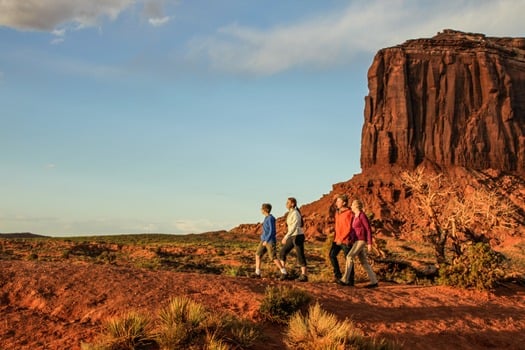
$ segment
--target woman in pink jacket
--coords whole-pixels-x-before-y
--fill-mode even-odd
[[[354,218],[352,224],[352,232],[354,243],[346,257],[346,271],[342,278],[342,283],[349,284],[350,274],[353,269],[354,257],[357,256],[360,262],[367,273],[370,280],[370,282],[365,288],[374,288],[378,286],[377,278],[370,265],[367,258],[367,246],[369,251],[372,249],[372,239],[371,228],[366,214],[362,211],[363,207],[362,201],[354,200],[351,205],[351,209],[354,213]]]

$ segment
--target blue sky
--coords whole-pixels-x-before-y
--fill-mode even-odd
[[[360,171],[360,138],[367,85],[367,71],[377,50],[415,38],[429,37],[446,28],[483,33],[490,36],[525,36],[525,0],[435,1],[336,1],[165,0],[2,0],[0,10],[0,232],[30,232],[55,236],[154,232],[173,233],[194,233],[233,228],[239,224],[261,222],[260,204],[272,202],[275,216],[284,214],[286,198],[294,195],[301,204],[312,202],[331,190],[332,184],[349,179]]]

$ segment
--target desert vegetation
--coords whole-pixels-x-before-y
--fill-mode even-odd
[[[23,310],[45,310],[48,305],[59,305],[49,309],[50,315],[61,315],[64,308],[64,319],[77,305],[92,311],[82,311],[73,321],[57,320],[59,324],[74,325],[82,335],[88,328],[90,336],[82,340],[82,350],[135,349],[261,349],[272,339],[271,348],[308,349],[402,349],[404,345],[387,327],[376,333],[366,319],[353,320],[361,303],[367,300],[359,287],[359,283],[366,283],[367,277],[360,265],[356,265],[357,289],[341,289],[332,283],[333,277],[327,257],[332,238],[329,233],[324,240],[308,240],[307,252],[310,283],[277,282],[278,272],[266,259],[262,266],[263,280],[255,280],[248,277],[253,270],[255,249],[258,243],[258,235],[221,231],[194,235],[167,235],[159,234],[55,238],[45,237],[0,239],[1,286],[0,305],[4,313],[12,315]],[[489,291],[495,292],[499,285],[510,281],[523,286],[525,246],[514,245],[522,251],[496,252],[483,239],[461,241],[461,255],[457,250],[455,239],[447,239],[443,249],[445,260],[436,268],[436,243],[431,232],[421,230],[425,239],[410,241],[402,238],[376,235],[374,249],[369,257],[382,286],[374,292],[382,294],[374,302],[390,296],[387,288],[397,285],[451,286],[457,289]],[[20,349],[43,346],[45,341],[16,341],[20,335],[11,321],[5,324],[0,338],[19,345]],[[130,294],[125,304],[115,305],[111,288],[122,279],[118,286]],[[228,295],[240,292],[249,295],[249,299],[222,310],[222,305],[229,305]],[[450,222],[436,221],[448,237],[458,235]],[[60,302],[61,295],[71,293],[76,287],[82,297]],[[16,282],[21,276],[17,266],[26,266],[28,279],[24,285]],[[171,288],[149,287],[159,275]],[[338,300],[330,301],[333,292],[342,301],[352,297],[353,302],[346,305]],[[299,275],[291,255],[290,275]],[[9,306],[19,301],[25,304],[24,308],[14,309]],[[154,300],[136,301],[145,293]],[[85,278],[77,281],[76,274],[86,272]],[[93,285],[91,291],[83,291],[84,284]],[[208,295],[206,303],[201,302],[202,296]],[[64,269],[68,277],[59,277]],[[436,212],[444,209],[435,205]],[[508,328],[510,321],[503,319]],[[437,220],[445,218],[436,214]],[[137,283],[132,287],[125,283]],[[106,305],[114,306],[106,311]],[[30,338],[31,332],[24,336]]]

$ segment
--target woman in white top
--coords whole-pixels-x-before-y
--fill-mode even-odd
[[[287,222],[287,232],[282,241],[283,246],[280,251],[280,260],[283,267],[285,267],[286,257],[293,248],[295,248],[298,262],[301,268],[301,274],[297,281],[306,282],[308,279],[306,273],[306,268],[307,264],[304,252],[304,246],[305,236],[302,229],[303,221],[301,214],[297,207],[297,200],[291,196],[287,201],[286,205],[288,212],[286,220]],[[285,272],[281,275],[281,279],[287,279],[287,273]]]

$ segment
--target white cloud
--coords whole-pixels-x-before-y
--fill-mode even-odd
[[[106,17],[112,20],[116,19],[119,14],[134,4],[136,0],[115,0],[93,1],[65,0],[2,0],[0,3],[0,25],[20,30],[30,30],[51,31],[60,26],[69,25],[80,28],[87,27],[96,26],[102,18]]]
[[[150,18],[148,21],[152,26],[157,27],[161,26],[169,22],[170,18],[169,16],[164,16],[166,17],[158,18]]]
[[[51,44],[55,45],[62,44],[60,43],[64,42],[65,39],[63,37],[59,37],[54,39],[51,41]]]
[[[144,3],[143,14],[148,20],[151,26],[158,27],[164,25],[170,21],[171,17],[165,16],[164,11],[164,5],[165,1],[161,0],[149,0]]]
[[[490,35],[518,36],[523,34],[522,15],[525,11],[525,2],[521,0],[478,1],[468,0],[452,0],[437,2],[422,2],[414,0],[396,0],[355,1],[344,10],[291,24],[262,29],[233,24],[220,28],[214,36],[190,42],[190,58],[205,56],[216,70],[262,75],[269,75],[297,67],[323,67],[350,63],[354,55],[361,53],[373,54],[381,48],[402,43],[408,39],[433,36],[439,31],[446,28],[483,33]]]

